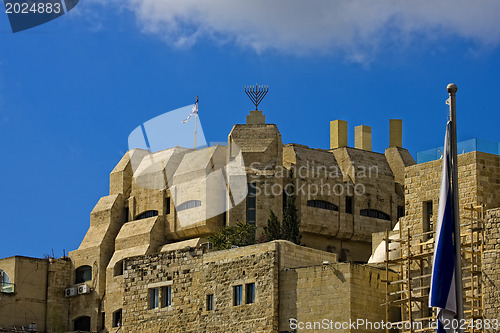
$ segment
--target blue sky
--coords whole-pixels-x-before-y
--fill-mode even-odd
[[[498,95],[500,25],[496,16],[500,11],[500,3],[493,1],[447,1],[423,3],[419,1],[309,1],[287,0],[243,2],[224,0],[205,1],[139,0],[82,0],[74,10],[58,19],[27,31],[12,34],[5,14],[0,14],[0,147],[2,152],[0,190],[0,257],[22,255],[39,257],[54,251],[56,256],[77,248],[89,225],[89,214],[100,197],[108,194],[109,173],[127,150],[127,138],[131,131],[142,123],[165,112],[193,103],[196,95],[200,95],[199,112],[207,141],[225,141],[233,123],[243,123],[252,105],[243,91],[245,85],[260,83],[271,87],[261,105],[268,122],[278,124],[284,143],[295,142],[318,148],[329,148],[329,120],[344,119],[349,123],[349,143],[353,145],[354,125],[371,125],[374,151],[383,152],[388,143],[389,118],[403,118],[404,145],[411,153],[442,145],[447,109],[446,84],[457,83],[458,140],[477,137],[498,142],[499,105],[495,102]]]

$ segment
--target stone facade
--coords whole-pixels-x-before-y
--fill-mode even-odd
[[[483,292],[484,308],[484,318],[491,321],[500,320],[500,289],[497,287],[500,286],[500,274],[499,270],[500,264],[500,209],[496,208],[488,211],[486,218],[486,222],[484,234],[485,241],[482,258],[483,272],[483,284],[484,288]],[[496,332],[494,329],[490,328],[485,331],[489,333]]]
[[[68,312],[68,299],[64,297],[64,290],[70,284],[69,275],[73,269],[69,258],[57,259],[41,259],[17,256],[0,259],[0,269],[8,275],[13,284],[12,289],[8,290],[3,289],[0,293],[0,332],[14,329],[27,331],[32,322],[40,332],[67,332],[69,327]]]
[[[101,198],[91,212],[89,228],[79,247],[66,258],[48,260],[19,257],[0,259],[0,269],[15,283],[15,292],[0,292],[0,329],[35,323],[39,332],[225,332],[292,332],[290,320],[301,322],[343,322],[361,319],[374,322],[385,320],[385,272],[378,267],[366,265],[367,260],[386,230],[392,230],[399,220],[402,233],[424,238],[422,232],[431,230],[437,212],[441,169],[440,160],[417,165],[407,150],[402,147],[402,122],[391,119],[390,146],[382,153],[371,151],[371,128],[363,125],[356,128],[356,148],[347,146],[347,123],[340,120],[330,122],[330,150],[312,148],[298,144],[283,144],[277,125],[266,123],[262,111],[252,111],[244,124],[235,125],[229,134],[227,146],[216,146],[197,150],[175,147],[154,154],[138,149],[127,152],[111,172],[109,195]],[[302,237],[302,247],[286,241],[276,241],[221,251],[211,250],[206,238],[224,227],[241,221],[255,225],[258,239],[272,210],[281,221],[287,191],[294,190]],[[460,205],[485,203],[488,209],[500,206],[500,157],[478,152],[459,155]],[[483,258],[485,281],[485,314],[487,318],[498,317],[499,245],[498,210],[490,210],[485,233],[486,241]],[[380,330],[367,328],[355,330],[346,327],[339,332],[375,332]],[[398,312],[390,312],[391,320],[398,320]],[[304,328],[297,332],[313,332],[317,330]],[[389,273],[389,281],[397,276]],[[243,198],[239,190],[245,189]]]

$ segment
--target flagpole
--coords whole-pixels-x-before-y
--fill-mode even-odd
[[[197,128],[198,116],[198,112],[196,112],[195,117],[195,124],[194,141],[194,148],[196,151],[197,147]],[[196,96],[196,106],[198,103],[198,96]]]
[[[460,327],[463,323],[464,316],[463,309],[462,271],[461,258],[461,244],[460,227],[459,204],[458,168],[457,155],[457,138],[456,115],[456,98],[457,86],[452,83],[447,86],[447,91],[449,92],[450,100],[450,118],[452,165],[452,183],[455,221],[454,230],[455,256],[455,279],[456,297],[457,313],[458,327],[457,332],[462,333],[463,331]]]

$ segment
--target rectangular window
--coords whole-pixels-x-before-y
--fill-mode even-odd
[[[233,305],[236,306],[241,305],[242,303],[242,285],[238,285],[233,287]]]
[[[125,216],[125,222],[128,222],[129,220],[129,208],[127,207],[126,206],[124,214]]]
[[[172,291],[171,286],[167,286],[162,288],[163,289],[162,294],[163,301],[162,302],[162,307],[166,307],[171,306],[172,295]]]
[[[399,222],[399,219],[405,216],[405,206],[397,206],[397,216]]]
[[[119,309],[113,313],[113,318],[112,327],[118,327],[122,326],[122,309]]]
[[[248,183],[248,192],[246,204],[247,204],[247,210],[246,214],[247,218],[247,223],[255,225],[256,223],[256,183]]]
[[[350,196],[346,196],[345,200],[345,204],[346,206],[345,210],[347,214],[352,214],[353,212],[353,198]]]
[[[432,200],[428,201],[423,202],[423,232],[431,232],[434,230],[433,225],[433,204]],[[432,233],[428,233],[425,238],[429,239],[433,237]]]
[[[149,289],[149,293],[150,301],[149,308],[151,309],[155,309],[159,308],[159,304],[160,288],[151,288],[153,289]]]
[[[165,206],[165,210],[166,214],[165,212],[166,215],[170,214],[170,197],[167,197],[166,199]]]
[[[103,329],[104,331],[105,327],[105,312],[102,312],[101,315],[101,329]]]
[[[246,284],[246,291],[245,289],[246,295],[246,304],[250,304],[255,302],[255,283],[248,283],[250,284]]]
[[[211,311],[213,310],[214,302],[214,295],[212,294],[208,294],[206,298],[206,309],[207,311]]]

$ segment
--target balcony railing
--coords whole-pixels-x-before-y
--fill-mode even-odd
[[[14,283],[0,282],[0,292],[3,293],[14,293],[15,289],[15,285]]]
[[[460,154],[476,151],[478,151],[498,155],[500,155],[500,143],[481,139],[474,138],[469,140],[463,141],[457,143],[457,153]],[[444,150],[443,146],[419,152],[417,152],[417,162],[418,164],[440,159],[442,156]]]

